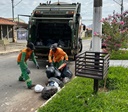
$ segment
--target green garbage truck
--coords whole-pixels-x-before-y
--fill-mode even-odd
[[[71,59],[75,59],[75,56],[82,51],[82,40],[80,36],[81,36],[81,14],[80,16],[81,4],[79,3],[64,3],[58,2],[56,3],[41,3],[34,9],[29,18],[28,35],[27,41],[29,42],[33,42],[35,46],[35,54],[38,60],[39,59],[43,60],[47,58],[48,58],[48,54],[50,49],[50,47],[52,44],[57,43],[59,48],[60,46],[68,55],[70,60]]]

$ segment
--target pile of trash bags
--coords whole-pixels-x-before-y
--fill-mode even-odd
[[[71,44],[70,40],[61,40],[61,39],[54,41],[56,40],[50,39],[45,40],[39,39],[37,39],[37,41],[35,43],[36,46],[49,46],[49,48],[52,44],[57,43],[58,45],[58,47],[67,47],[67,45],[70,46],[70,42]]]
[[[43,87],[40,85],[39,84],[35,86],[35,92],[41,92],[41,94],[42,98],[46,100],[50,98],[51,97],[64,86],[64,84],[68,83],[71,79],[73,75],[71,71],[70,72],[69,68],[66,63],[65,63],[61,65],[58,69],[53,66],[47,66],[46,69],[46,75],[48,79],[48,81],[46,85],[46,87]]]
[[[48,78],[53,77],[55,77],[61,80],[66,77],[70,79],[72,78],[72,73],[69,69],[69,68],[66,63],[63,63],[58,69],[53,66],[47,67],[46,72],[46,74]]]

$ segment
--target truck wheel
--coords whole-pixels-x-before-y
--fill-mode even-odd
[[[79,53],[82,51],[83,47],[82,43],[82,39],[79,39],[79,44],[78,42],[79,46],[78,44],[79,48]]]
[[[74,54],[73,59],[74,62],[76,58],[76,54]]]

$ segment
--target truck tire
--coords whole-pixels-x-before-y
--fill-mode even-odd
[[[79,45],[79,53],[82,51],[83,47],[82,43],[82,39],[79,38],[78,47]]]
[[[76,58],[76,54],[74,54],[73,59],[74,62]]]

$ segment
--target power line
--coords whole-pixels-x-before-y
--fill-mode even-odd
[[[118,5],[122,5],[120,3],[115,0],[112,1],[115,1]]]
[[[119,5],[121,6],[121,15],[123,12],[123,0],[121,0],[121,3],[120,3],[115,0],[112,0],[115,2]]]
[[[21,0],[14,6],[16,6],[21,2],[23,1]]]

